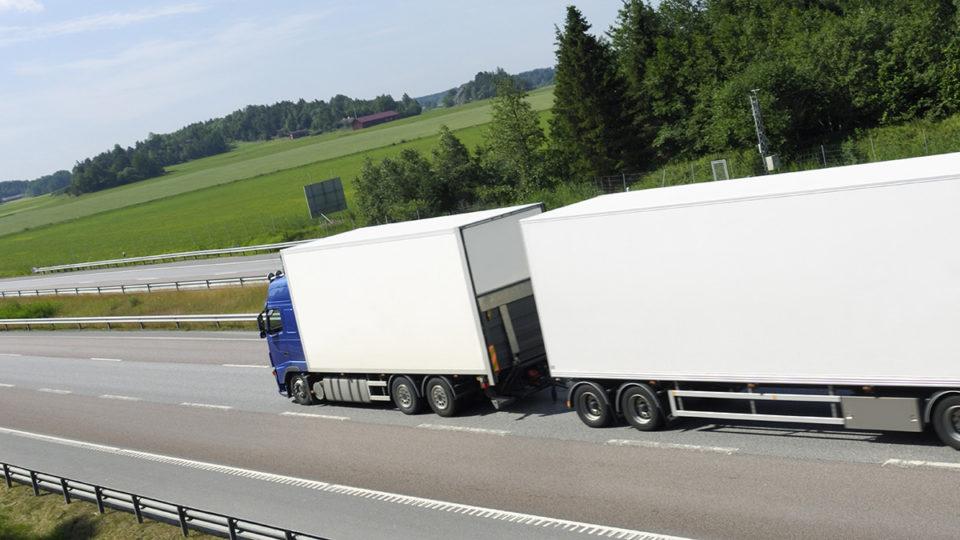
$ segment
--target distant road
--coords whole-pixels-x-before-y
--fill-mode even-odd
[[[435,538],[490,536],[509,538],[568,537],[525,518],[512,521],[465,510],[462,506],[431,508],[420,499],[384,497],[366,489],[588,523],[699,538],[896,537],[953,538],[960,529],[960,453],[937,444],[930,434],[886,434],[766,424],[726,425],[701,421],[681,422],[662,432],[643,433],[627,427],[589,429],[547,393],[497,412],[480,404],[459,417],[407,416],[387,406],[297,406],[276,392],[263,347],[251,333],[96,332],[0,333],[0,459],[164,498],[340,538],[384,537]],[[354,491],[331,487],[323,482],[362,488]],[[616,537],[584,531],[578,537]],[[43,354],[26,352],[44,343]]]
[[[224,278],[232,278],[262,275],[277,271],[281,266],[279,254],[273,254],[239,257],[227,257],[175,262],[155,265],[132,266],[110,269],[100,269],[87,271],[59,273],[37,276],[0,279],[0,291],[9,291],[62,288],[108,286],[119,285],[142,285],[148,283]]]

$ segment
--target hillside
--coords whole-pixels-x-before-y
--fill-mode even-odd
[[[301,186],[334,176],[342,177],[349,202],[352,196],[351,182],[366,157],[377,159],[397,154],[406,147],[428,152],[434,143],[440,125],[448,125],[469,147],[480,143],[483,124],[490,119],[490,102],[483,101],[452,109],[431,110],[419,116],[356,132],[341,132],[300,139],[241,144],[231,152],[171,167],[170,174],[156,179],[78,197],[43,197],[19,201],[0,207],[0,276],[27,273],[32,266],[154,253],[273,241],[320,226],[308,216]],[[532,92],[529,99],[535,110],[546,111],[552,103],[552,88]]]

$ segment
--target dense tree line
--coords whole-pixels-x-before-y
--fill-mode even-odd
[[[921,118],[936,118],[960,112],[960,5],[950,0],[883,1],[845,0],[782,2],[775,0],[662,0],[656,8],[641,0],[625,0],[615,25],[598,36],[578,9],[568,6],[564,25],[556,30],[555,101],[547,135],[541,130],[538,116],[523,100],[525,86],[500,70],[477,75],[472,92],[490,92],[494,86],[494,113],[483,143],[473,155],[450,132],[444,131],[431,159],[411,150],[379,163],[367,162],[357,182],[359,211],[369,222],[384,222],[443,214],[474,206],[524,201],[562,184],[590,182],[597,176],[653,169],[671,160],[754,146],[756,142],[748,95],[757,89],[768,136],[776,152],[788,157],[800,149],[851,134],[855,130]],[[459,171],[459,181],[449,171]]]
[[[528,91],[552,84],[554,80],[554,68],[540,68],[523,72],[513,75],[508,74],[503,69],[498,67],[493,71],[479,71],[472,80],[457,87],[432,95],[416,98],[426,109],[441,106],[448,107],[465,104],[477,100],[495,97],[497,85],[500,80],[509,78],[513,80],[516,86]]]
[[[35,196],[56,192],[64,189],[69,185],[71,178],[71,173],[65,170],[61,170],[49,175],[42,176],[36,179],[28,181],[24,180],[5,181],[0,183],[0,199],[18,195]]]
[[[167,166],[228,151],[234,141],[254,141],[286,136],[294,132],[320,133],[336,129],[349,123],[349,118],[390,110],[398,111],[402,117],[420,114],[422,105],[405,93],[399,101],[387,94],[368,100],[358,100],[339,94],[328,101],[318,100],[281,101],[272,105],[251,105],[221,118],[195,123],[168,134],[150,134],[146,139],[126,148],[117,145],[111,150],[77,163],[73,170],[73,178],[67,192],[77,195],[135,182],[160,175]]]

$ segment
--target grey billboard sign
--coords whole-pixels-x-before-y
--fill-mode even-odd
[[[305,195],[312,219],[320,217],[326,218],[325,214],[347,209],[343,186],[339,177],[335,177],[324,181],[304,186]]]

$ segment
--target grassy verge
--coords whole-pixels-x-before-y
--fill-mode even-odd
[[[179,528],[165,524],[149,521],[139,525],[133,515],[111,510],[102,515],[98,514],[95,505],[84,502],[75,502],[67,506],[58,495],[49,493],[36,497],[29,487],[15,485],[12,489],[0,488],[0,540],[83,540],[88,539],[111,540],[125,540],[133,538],[145,540],[173,540],[181,537]],[[215,538],[191,532],[190,538]]]

